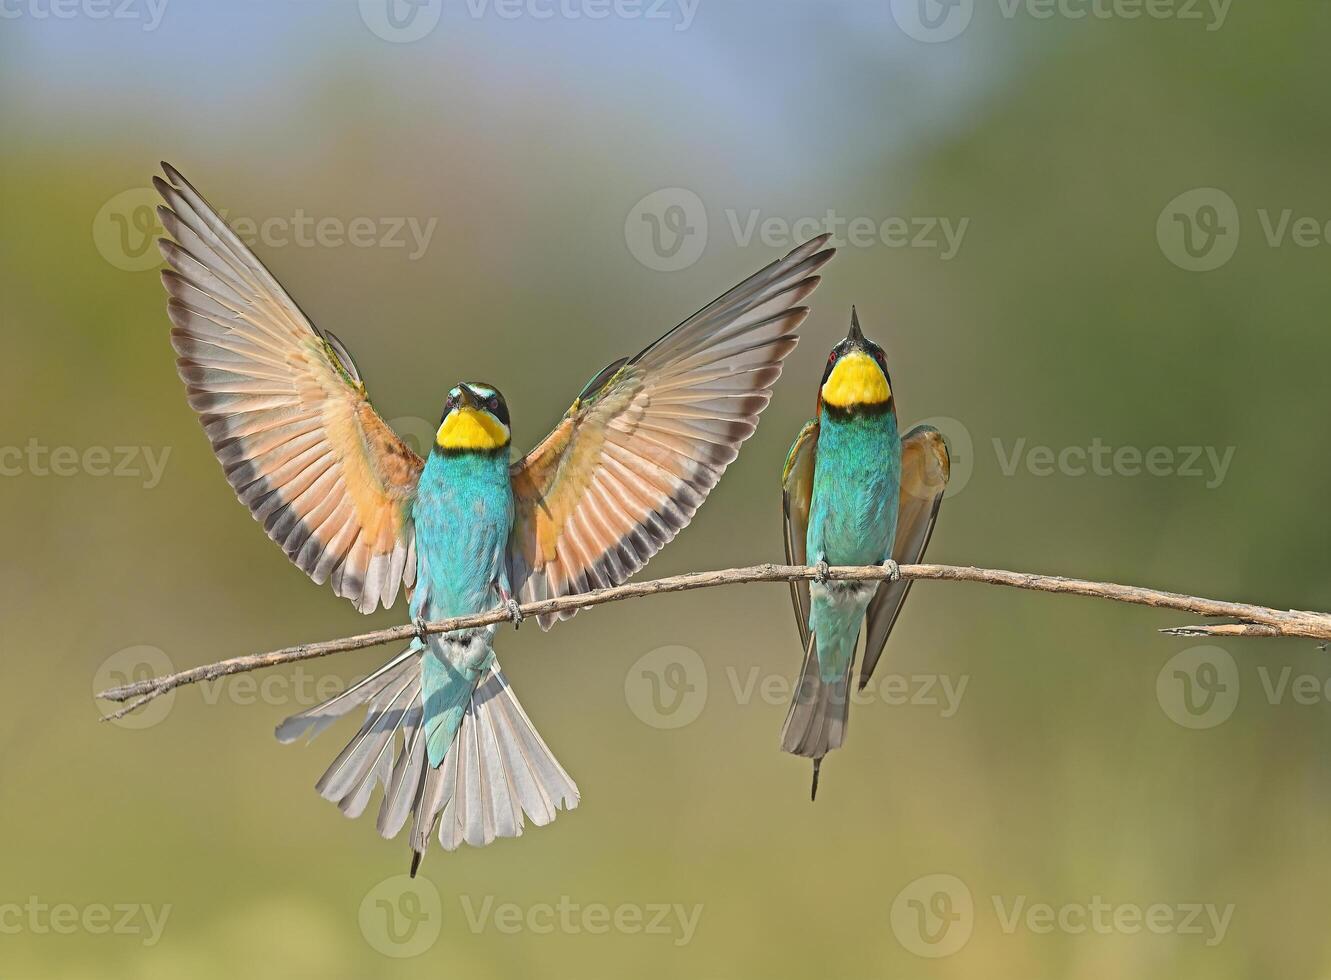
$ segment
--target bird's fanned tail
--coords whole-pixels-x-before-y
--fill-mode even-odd
[[[827,752],[842,745],[848,725],[850,661],[841,677],[831,682],[825,681],[820,675],[816,636],[810,634],[800,679],[790,706],[782,733],[782,747],[784,751],[815,760],[811,796],[816,796],[820,762]]]
[[[278,740],[290,743],[308,732],[312,737],[360,704],[367,706],[367,718],[315,787],[351,818],[363,814],[377,784],[384,790],[376,827],[384,838],[394,838],[411,818],[412,874],[416,871],[437,822],[439,843],[448,851],[464,843],[482,847],[500,837],[520,837],[526,818],[539,827],[553,821],[559,809],[573,809],[579,803],[579,791],[536,731],[498,666],[494,662],[472,694],[456,737],[439,767],[428,766],[421,696],[421,656],[415,644],[385,667],[335,698],[284,721],[277,729]]]

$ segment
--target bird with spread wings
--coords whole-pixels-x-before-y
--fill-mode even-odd
[[[448,392],[434,443],[422,459],[375,412],[355,361],[338,337],[315,326],[262,263],[181,173],[167,164],[155,181],[166,238],[161,241],[172,341],[187,396],[235,493],[294,564],[366,614],[406,593],[413,618],[421,621],[508,607],[516,618],[518,603],[611,586],[625,581],[686,526],[754,429],[809,311],[803,303],[819,283],[818,271],[833,255],[825,235],[802,245],[733,288],[635,355],[614,361],[588,383],[550,434],[531,453],[510,462],[508,405],[495,387],[478,382],[459,383]],[[411,820],[412,873],[434,832],[446,850],[520,835],[526,819],[540,826],[579,802],[579,791],[532,725],[493,656],[495,626],[420,637],[363,682],[278,726],[281,741],[315,734],[362,706],[364,723],[316,785],[320,793],[353,818],[365,811],[377,786],[382,788],[377,830],[391,839]],[[569,612],[539,618],[546,629]]]

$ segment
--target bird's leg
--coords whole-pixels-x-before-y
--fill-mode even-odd
[[[515,630],[519,629],[524,619],[519,603],[508,591],[502,583],[496,582],[496,589],[510,620],[514,626]]]
[[[889,558],[882,563],[881,567],[887,571],[889,580],[893,582],[900,582],[901,575],[899,565],[894,559]]]
[[[826,584],[829,578],[830,568],[825,556],[820,556],[815,565],[814,581],[820,584]]]
[[[416,637],[422,644],[426,643],[429,635],[427,628],[427,621],[422,617],[418,616],[413,618],[412,622],[416,630]]]

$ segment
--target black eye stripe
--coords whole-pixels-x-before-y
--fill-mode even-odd
[[[502,395],[492,386],[473,382],[469,387],[479,405],[486,410],[506,426],[510,424],[508,409]],[[441,422],[462,403],[463,388],[459,386],[450,390],[444,404]]]

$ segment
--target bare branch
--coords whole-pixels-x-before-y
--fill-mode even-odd
[[[1230,623],[1228,624],[1200,624],[1160,629],[1159,632],[1170,635],[1186,637],[1218,636],[1227,637],[1252,636],[1270,637],[1282,635],[1278,627],[1254,623]]]
[[[1177,627],[1161,631],[1184,636],[1286,636],[1331,640],[1331,613],[1284,610],[1110,583],[965,566],[921,564],[899,566],[903,579],[975,582],[1050,593],[1071,594],[1186,612],[1199,616],[1235,619],[1236,623]],[[97,697],[118,702],[132,702],[103,720],[119,717],[178,687],[244,672],[307,660],[386,643],[408,641],[419,633],[415,625],[406,624],[339,639],[296,645],[257,655],[239,657],[102,691]],[[734,584],[812,580],[818,575],[815,567],[765,564],[749,567],[690,573],[524,604],[519,608],[524,617],[584,608],[627,599]],[[433,634],[509,621],[509,613],[503,609],[427,623],[422,632]],[[844,581],[878,581],[890,577],[890,570],[879,566],[832,567],[827,578]]]

